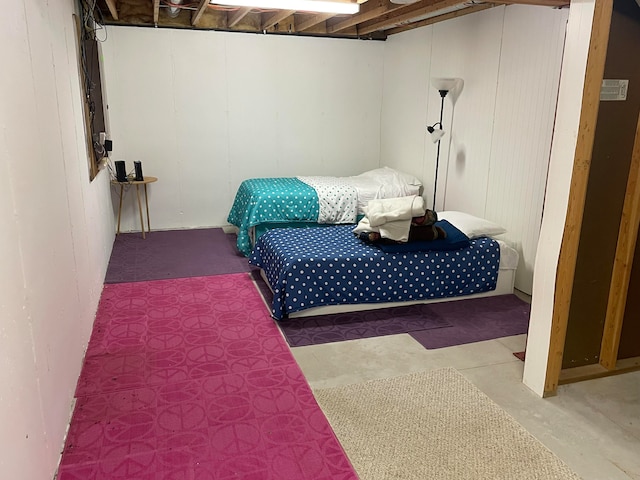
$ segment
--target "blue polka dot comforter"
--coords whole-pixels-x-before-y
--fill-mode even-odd
[[[485,292],[496,289],[499,264],[499,243],[486,237],[471,240],[468,248],[450,251],[385,253],[376,247],[360,241],[352,232],[355,225],[320,228],[271,230],[259,238],[249,260],[250,264],[262,268],[273,290],[272,316],[279,320],[292,313],[315,307],[330,305],[427,300]]]
[[[269,223],[294,222],[339,223],[353,223],[357,215],[357,191],[337,177],[287,177],[283,178],[256,178],[243,181],[239,187],[231,210],[226,221],[238,228],[237,249],[246,256],[250,256],[252,245],[249,230],[257,225]]]

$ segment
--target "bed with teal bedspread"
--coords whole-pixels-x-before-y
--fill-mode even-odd
[[[233,205],[227,220],[231,224],[238,227],[237,242],[238,250],[246,256],[250,256],[252,244],[249,232],[251,228],[260,225],[287,222],[302,222],[317,223],[319,211],[319,202],[318,195],[315,189],[297,178],[281,178],[256,178],[243,181],[238,189]]]
[[[357,222],[364,213],[364,208],[369,200],[376,198],[388,198],[421,194],[422,183],[414,177],[387,167],[381,167],[356,176],[342,177],[318,176],[262,178],[254,178],[245,180],[240,184],[227,220],[232,225],[238,227],[237,242],[237,249],[246,256],[250,255],[254,244],[262,233],[273,228],[284,227],[301,227],[337,224],[351,224]]]

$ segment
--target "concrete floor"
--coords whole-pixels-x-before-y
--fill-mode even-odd
[[[525,349],[526,335],[512,337],[435,350],[427,350],[407,334],[320,345],[292,348],[293,353],[312,388],[322,388],[446,367],[454,367],[512,416],[585,480],[640,480],[640,372],[631,373],[561,386],[556,397],[541,399],[521,382],[524,364],[512,354]]]

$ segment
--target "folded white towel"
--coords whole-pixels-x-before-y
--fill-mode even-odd
[[[365,215],[353,231],[354,233],[371,232],[378,232],[382,238],[386,238],[395,241],[404,242],[408,241],[409,232],[412,218],[425,215],[426,211],[425,202],[423,198],[419,196],[410,196],[397,198],[371,200],[366,208]]]
[[[366,215],[371,225],[375,227],[383,225],[386,223],[401,220],[411,220],[411,218],[421,216],[425,214],[425,203],[423,198],[418,196],[408,196],[404,197],[371,200],[366,209]]]

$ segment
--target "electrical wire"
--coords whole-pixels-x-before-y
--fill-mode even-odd
[[[78,3],[82,20],[82,33],[83,39],[89,39],[104,42],[107,38],[107,31],[104,25],[104,17],[101,9],[96,6],[98,0],[78,0]],[[105,36],[103,38],[99,38],[98,32],[102,32]]]
[[[97,6],[97,0],[78,0],[77,4],[80,21],[80,39],[79,43],[80,57],[80,66],[83,75],[85,102],[88,111],[87,120],[90,130],[90,144],[94,152],[95,160],[97,164],[109,157],[104,145],[99,142],[99,132],[95,131],[96,110],[98,107],[94,99],[97,86],[96,79],[92,78],[92,71],[96,70],[97,55],[90,55],[86,48],[94,42],[103,42],[107,39],[106,29],[104,26],[104,18],[100,10]]]
[[[212,10],[220,11],[233,12],[240,10],[240,7],[227,6],[221,5],[212,4],[208,4],[207,7]]]

